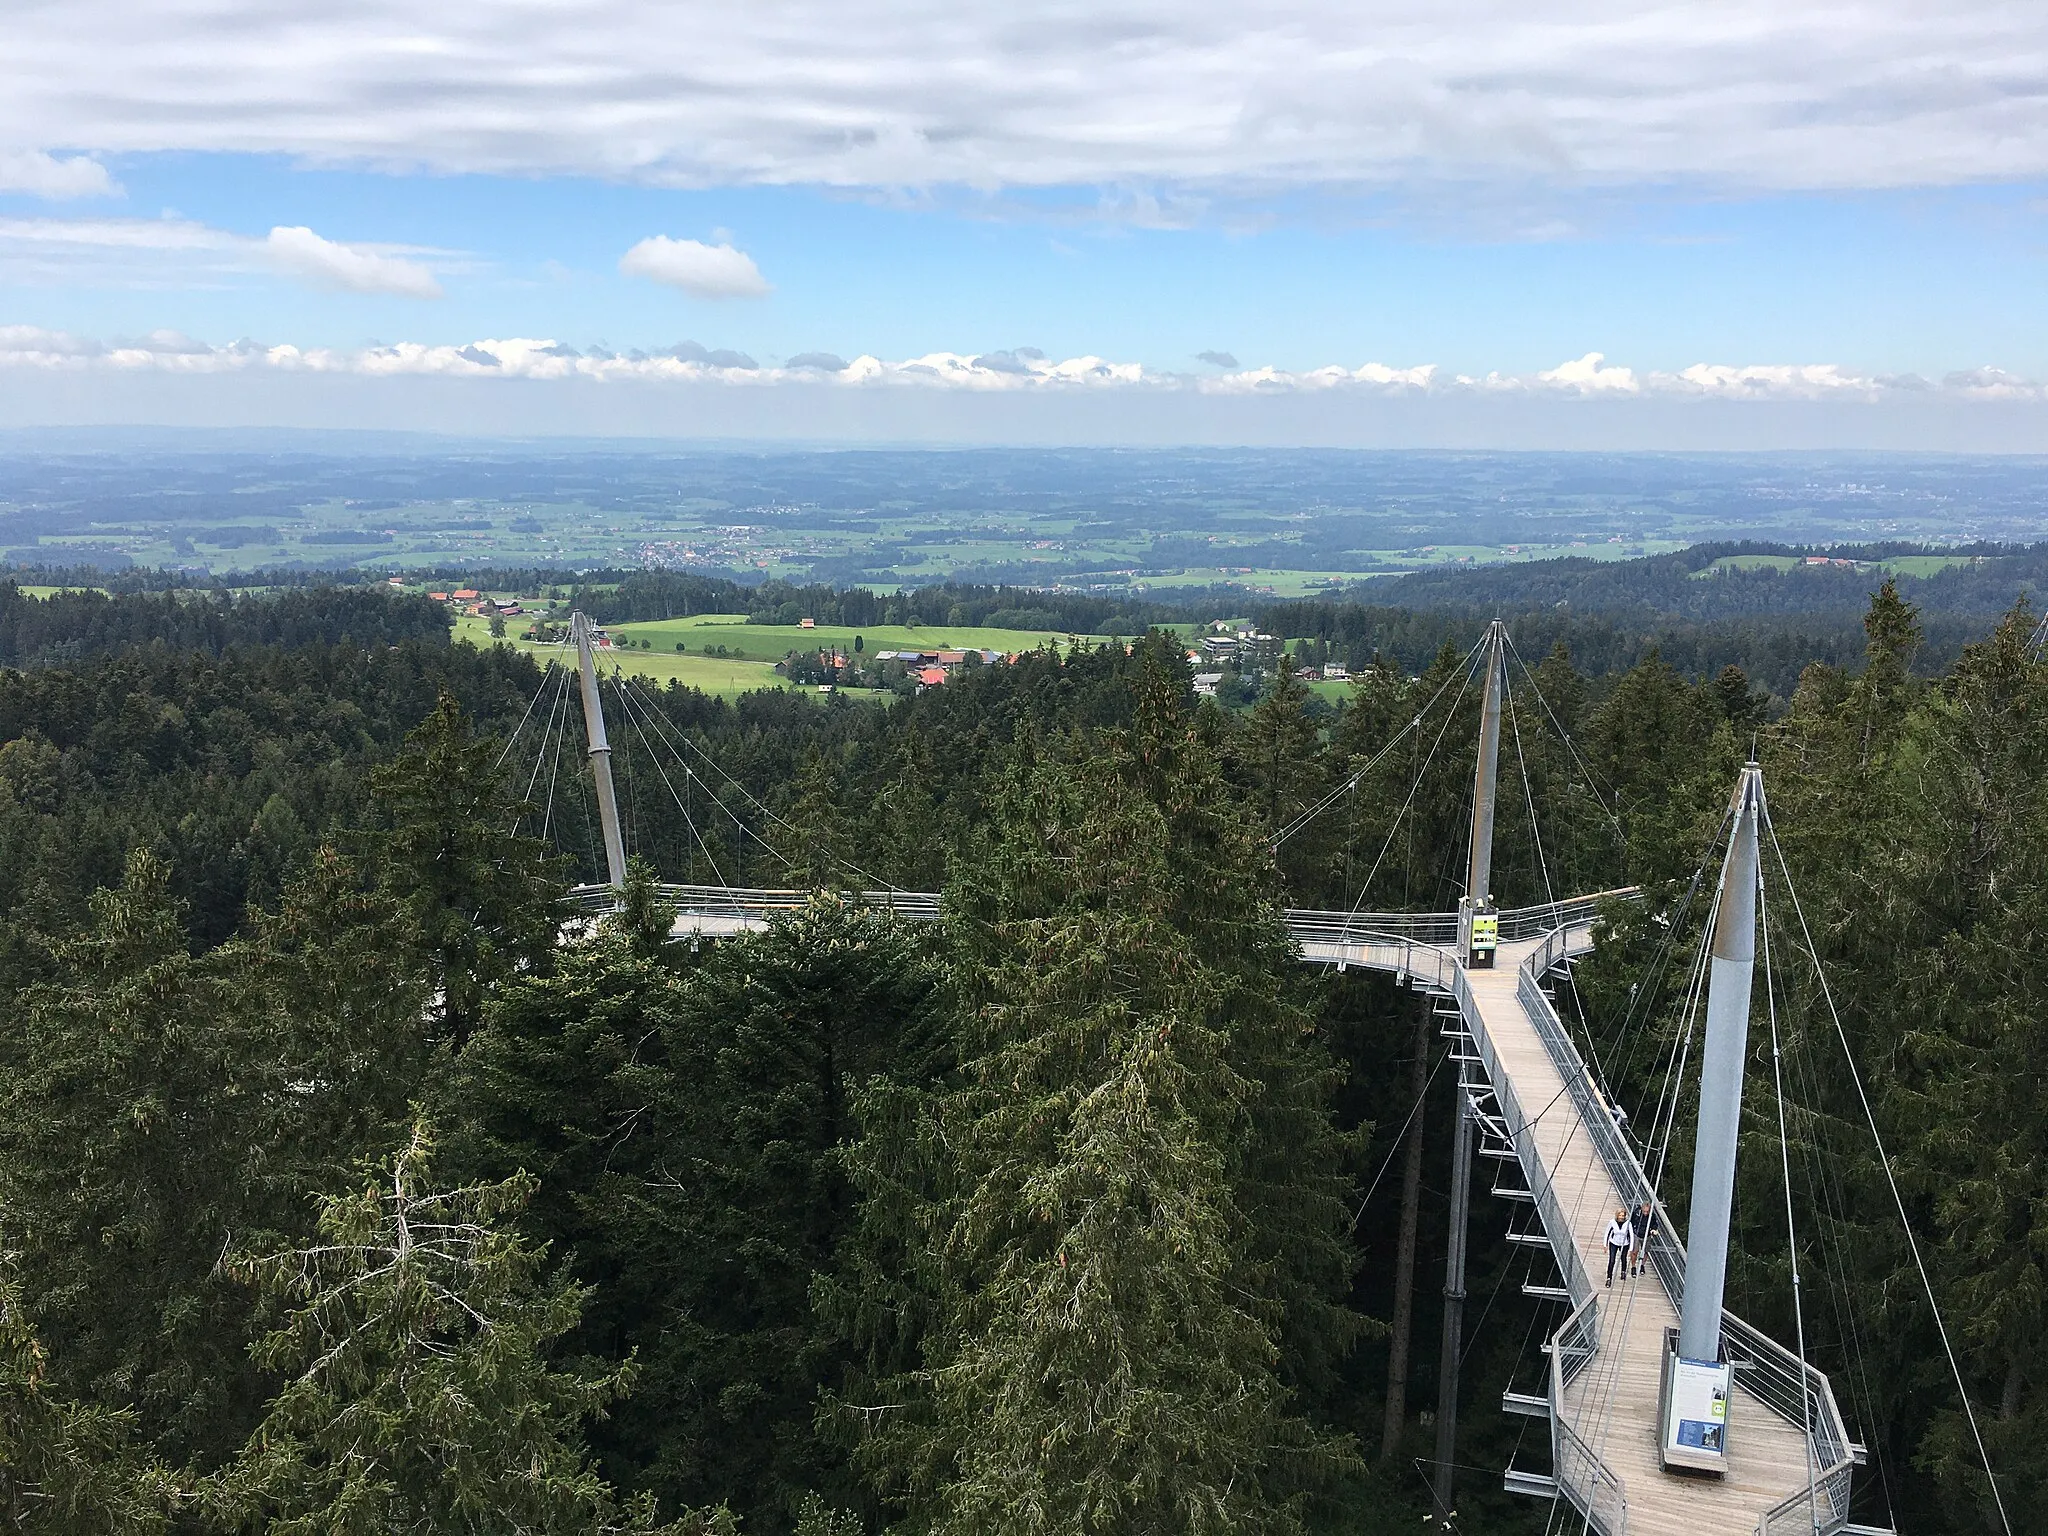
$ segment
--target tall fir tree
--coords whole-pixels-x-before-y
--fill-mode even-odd
[[[324,1203],[315,1244],[237,1260],[233,1267],[262,1291],[280,1315],[255,1352],[285,1382],[240,1456],[199,1490],[203,1506],[224,1529],[308,1536],[378,1536],[391,1531],[497,1531],[522,1536],[701,1536],[737,1529],[721,1511],[660,1525],[650,1500],[620,1501],[583,1455],[582,1424],[607,1409],[630,1384],[631,1366],[596,1371],[549,1362],[548,1347],[575,1327],[588,1294],[570,1281],[542,1276],[545,1254],[519,1238],[511,1220],[533,1187],[530,1178],[438,1190],[430,1180],[431,1138],[422,1126],[377,1183]]]
[[[902,1529],[939,1532],[1295,1530],[1316,1479],[1349,1462],[1349,1445],[1303,1419],[1289,1385],[1306,1367],[1291,1337],[1329,1322],[1309,1304],[1318,1249],[1342,1272],[1341,1248],[1329,1242],[1337,1177],[1326,1140],[1297,1144],[1291,1181],[1267,1157],[1299,1132],[1297,1091],[1323,1078],[1275,1070],[1274,1022],[1299,1015],[1248,1006],[1258,950],[1244,931],[1283,934],[1261,895],[1226,878],[1232,848],[1242,851],[1209,754],[1204,785],[1185,751],[1193,727],[1169,657],[1138,656],[1131,739],[1120,751],[1101,741],[1020,753],[993,804],[994,829],[953,894],[949,934],[965,1059],[959,1083],[902,1117],[895,1099],[878,1106],[899,1134],[876,1137],[859,1165],[873,1214],[918,1268],[929,1317],[916,1370],[875,1386],[902,1406],[874,1411],[860,1460],[902,1509]],[[1221,883],[1246,916],[1203,908]]]
[[[495,981],[548,958],[558,929],[564,863],[538,841],[516,832],[523,810],[498,767],[499,744],[477,736],[455,696],[443,692],[430,716],[408,737],[405,750],[371,777],[391,823],[377,840],[378,860],[385,886],[407,911],[415,945],[431,972],[442,1036],[459,1051],[479,1021],[485,995]]]

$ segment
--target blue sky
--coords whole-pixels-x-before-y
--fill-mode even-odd
[[[430,21],[385,0],[279,8],[239,0],[200,14],[160,0],[80,0],[33,10],[0,71],[0,410],[34,418],[39,396],[91,402],[94,378],[146,374],[190,395],[200,375],[277,371],[750,389],[771,417],[793,357],[878,360],[847,387],[1098,390],[1107,411],[1138,390],[1423,395],[1453,417],[1481,392],[1884,404],[1896,411],[1983,401],[2033,447],[2048,376],[2048,24],[2024,10],[1973,0],[1937,19],[1899,0],[1793,16],[1751,1],[1689,12],[1594,4],[1282,4],[1256,26],[1204,0],[1168,12],[1143,0],[1026,9],[867,0],[727,10],[596,0],[570,11],[454,0]],[[504,339],[562,342],[583,357],[479,348]],[[720,353],[634,362],[684,339]],[[115,395],[150,409],[132,376]]]
[[[2048,233],[2034,188],[1978,188],[1698,199],[1650,189],[1626,198],[1560,192],[1487,223],[1356,194],[1207,210],[1181,228],[1140,227],[1082,197],[892,196],[888,192],[795,186],[668,190],[579,177],[530,178],[301,168],[276,156],[161,154],[110,159],[124,196],[66,201],[64,220],[179,218],[260,241],[273,226],[305,226],[338,243],[419,248],[445,293],[439,300],[335,291],[262,270],[189,273],[147,250],[51,274],[0,267],[0,310],[8,320],[109,337],[169,327],[217,342],[244,336],[336,348],[402,338],[454,343],[508,334],[651,349],[684,337],[768,359],[815,351],[895,357],[1028,346],[1198,372],[1204,350],[1290,370],[1376,361],[1531,373],[1594,348],[1641,368],[1679,368],[1696,361],[1831,360],[1875,371],[1932,374],[1989,364],[2031,374],[2048,372]],[[731,243],[751,256],[774,291],[759,299],[707,299],[618,272],[621,255],[653,235]],[[51,219],[47,203],[19,195],[0,198],[0,218]]]

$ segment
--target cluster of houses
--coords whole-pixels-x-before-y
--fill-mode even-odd
[[[1219,623],[1213,633],[1204,636],[1186,655],[1198,669],[1193,676],[1194,691],[1200,697],[1215,697],[1225,676],[1231,671],[1250,676],[1276,669],[1287,648],[1283,638],[1251,628],[1232,628]],[[1341,662],[1330,662],[1322,666],[1302,666],[1296,674],[1303,681],[1349,681],[1348,665]]]
[[[1190,660],[1222,668],[1230,668],[1243,672],[1266,670],[1277,666],[1286,644],[1280,637],[1249,628],[1204,635],[1197,648],[1189,652]]]
[[[928,651],[916,650],[881,650],[874,653],[871,659],[876,662],[897,661],[905,665],[907,674],[915,678],[920,689],[943,685],[957,668],[963,665],[970,654],[989,664],[1012,659],[1001,651],[989,649],[941,649]]]
[[[432,600],[449,604],[477,617],[512,617],[522,615],[525,611],[517,600],[497,600],[477,589],[462,588],[448,591],[429,591],[426,595]],[[404,586],[402,578],[391,577],[388,584],[395,588]]]

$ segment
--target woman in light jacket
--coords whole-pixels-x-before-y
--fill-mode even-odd
[[[1634,1244],[1634,1230],[1629,1218],[1629,1212],[1624,1208],[1617,1208],[1605,1234],[1607,1254],[1606,1284],[1611,1287],[1617,1266],[1621,1271],[1624,1279],[1628,1278],[1630,1270],[1630,1257]]]

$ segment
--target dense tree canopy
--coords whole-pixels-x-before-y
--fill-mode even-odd
[[[560,899],[598,865],[577,803],[581,745],[535,727],[548,679],[524,656],[451,644],[435,624],[309,592],[263,622],[229,599],[147,596],[44,612],[3,597],[36,667],[0,675],[0,1520],[25,1531],[1075,1532],[1368,1532],[1418,1524],[1429,1506],[1406,1449],[1432,1396],[1451,1084],[1427,1001],[1378,977],[1310,974],[1289,944],[1284,908],[1445,910],[1463,893],[1477,692],[1455,624],[1330,629],[1365,650],[1341,707],[1308,691],[1288,663],[1246,709],[1195,698],[1183,640],[1169,635],[964,671],[940,690],[880,703],[605,686],[634,868],[621,911],[593,922]],[[1872,1454],[1870,1510],[1921,1532],[1983,1528],[1992,1504],[1892,1192],[1895,1179],[2017,1528],[2048,1520],[2041,1021],[2048,1016],[2048,674],[2022,606],[1929,677],[1924,619],[1889,586],[1867,608],[1860,658],[1811,656],[1775,699],[1747,671],[1643,649],[1611,674],[1528,628],[1510,669],[1492,883],[1507,906],[1638,883],[1562,1001],[1595,1072],[1647,1124],[1684,1025],[1683,981],[1717,820],[1739,764],[1758,754],[1774,813],[1766,893],[1797,1221],[1786,1228],[1768,1031],[1757,1030],[1729,1296],[1746,1316],[1789,1337],[1792,1257],[1807,1277],[1806,1337]],[[1498,1394],[1532,1383],[1547,1318],[1499,1224],[1474,1220],[1459,1461],[1526,1464]],[[797,886],[808,894],[764,931],[673,941],[655,878]],[[1533,1532],[1546,1512],[1466,1473],[1461,1529]],[[937,924],[861,900],[885,885],[944,892]],[[721,596],[650,578],[614,598],[641,607]],[[1680,1207],[1690,1144],[1678,1115],[1664,1185]]]

